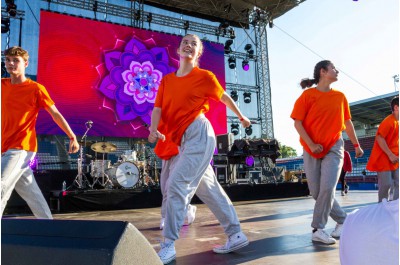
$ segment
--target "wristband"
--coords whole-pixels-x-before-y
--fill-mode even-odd
[[[360,147],[359,146],[359,144],[353,144],[354,148]]]
[[[72,137],[68,139],[72,140],[70,141],[74,141],[74,138]]]
[[[240,118],[239,121],[243,121],[244,119],[245,118]]]

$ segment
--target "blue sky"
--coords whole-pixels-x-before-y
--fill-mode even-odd
[[[308,0],[298,6],[274,21],[275,27],[268,30],[268,36],[270,76],[275,138],[285,145],[291,146],[297,150],[298,155],[302,155],[302,148],[298,140],[298,135],[289,116],[295,101],[302,92],[299,83],[302,78],[312,77],[314,67],[317,62],[323,59],[330,59],[339,70],[339,80],[331,85],[332,87],[344,92],[349,102],[353,102],[395,91],[394,81],[392,76],[400,73],[399,58],[399,0],[361,0],[357,1],[347,0]]]

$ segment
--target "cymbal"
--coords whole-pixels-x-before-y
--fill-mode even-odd
[[[107,142],[98,142],[91,145],[91,149],[96,152],[102,153],[106,153],[115,152],[117,150],[117,146],[111,143]]]

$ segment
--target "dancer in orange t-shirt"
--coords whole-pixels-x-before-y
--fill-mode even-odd
[[[374,145],[369,159],[367,164],[366,169],[377,172],[379,190],[378,193],[378,201],[381,202],[385,198],[389,201],[389,192],[392,186],[393,188],[393,200],[399,199],[399,123],[399,97],[397,96],[391,100],[391,106],[392,114],[388,115],[381,123],[377,131]]]
[[[335,190],[339,177],[343,162],[344,143],[341,134],[344,129],[356,149],[356,157],[363,156],[363,151],[359,145],[351,118],[349,106],[346,98],[343,93],[330,87],[331,83],[337,81],[338,72],[332,63],[327,60],[317,63],[314,69],[314,79],[303,79],[300,84],[303,89],[309,86],[296,101],[291,116],[294,121],[294,125],[300,136],[300,141],[304,149],[303,157],[308,186],[311,194],[316,201],[314,209],[313,220],[311,225],[313,229],[312,240],[328,244],[332,244],[336,243],[334,237],[339,238],[341,233],[343,223],[346,217],[346,213],[340,206],[335,198]],[[330,215],[337,223],[334,231],[329,236],[324,229]],[[310,86],[316,84],[315,88]]]
[[[172,148],[167,148],[159,141],[155,150],[157,155],[166,160],[174,159],[173,165],[169,170],[167,184],[166,216],[163,232],[164,240],[161,244],[161,249],[158,254],[163,263],[166,264],[174,260],[176,256],[174,241],[179,238],[179,232],[183,224],[189,203],[195,193],[210,209],[217,218],[223,227],[228,239],[225,245],[216,247],[212,250],[217,253],[228,253],[245,246],[249,243],[241,228],[236,212],[229,198],[218,182],[210,164],[216,144],[215,134],[209,121],[204,115],[209,109],[209,99],[221,101],[237,115],[243,127],[251,126],[249,119],[242,114],[228,94],[224,90],[213,73],[198,67],[198,60],[202,53],[203,46],[198,36],[190,34],[184,36],[177,51],[180,59],[179,69],[175,72],[164,76],[161,82],[152,114],[152,119],[150,129],[149,141],[154,142],[158,139],[166,141],[179,147],[179,154]]]
[[[55,106],[44,86],[25,77],[25,69],[28,65],[29,53],[20,47],[14,46],[4,51],[6,59],[5,64],[7,72],[10,74],[10,78],[2,78],[1,83],[1,143],[1,150],[2,154],[1,161],[1,216],[14,188],[19,195],[26,201],[36,218],[45,219],[52,219],[51,213],[48,205],[36,182],[32,171],[29,166],[30,161],[33,159],[37,151],[37,143],[35,126],[39,110],[43,108],[50,114],[57,125],[67,134],[70,139],[69,153],[75,153],[80,149],[75,135],[64,118]]]

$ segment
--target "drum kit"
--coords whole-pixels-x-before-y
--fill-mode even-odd
[[[90,175],[92,180],[90,181],[83,172],[83,150],[81,144],[80,155],[78,159],[78,174],[73,184],[79,188],[84,188],[88,187],[93,188],[101,186],[106,189],[119,188],[126,188],[147,187],[158,184],[157,170],[155,166],[156,161],[154,153],[146,146],[144,141],[139,141],[133,146],[135,146],[134,150],[127,150],[120,156],[118,161],[112,165],[110,160],[105,160],[105,154],[117,152],[117,146],[109,142],[99,142],[91,144],[90,147],[96,154],[96,158],[98,153],[102,154],[102,159],[95,159],[90,162]]]

